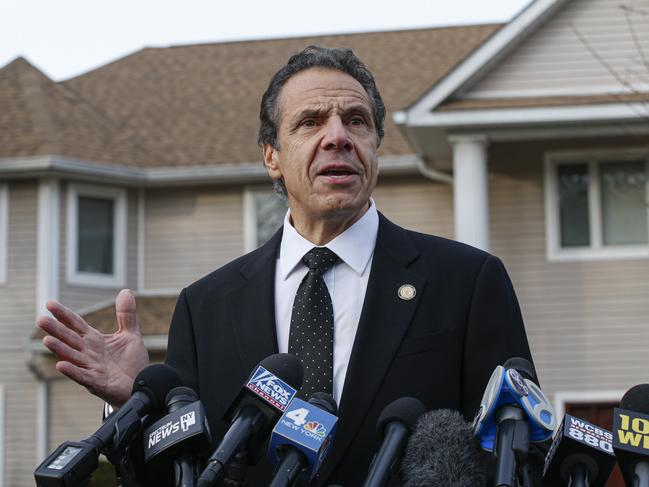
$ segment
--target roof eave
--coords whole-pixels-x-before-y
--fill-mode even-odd
[[[431,90],[405,111],[408,120],[418,123],[420,118],[424,117],[438,106],[445,100],[483,74],[510,52],[532,32],[548,17],[569,0],[535,0],[511,21],[496,32],[483,44],[442,78]]]

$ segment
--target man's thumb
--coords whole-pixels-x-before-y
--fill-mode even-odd
[[[123,289],[117,295],[115,304],[118,328],[118,331],[137,331],[139,329],[136,311],[136,305],[135,298],[131,290],[127,289]]]

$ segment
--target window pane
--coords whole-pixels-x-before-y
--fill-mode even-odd
[[[630,161],[626,162],[609,162],[601,163],[599,168],[602,208],[603,236],[603,244],[608,245],[642,244],[648,242],[647,223],[646,182],[646,171],[644,161]]]
[[[588,198],[588,166],[584,164],[563,164],[558,166],[559,193],[560,215],[561,247],[590,246],[590,232]]]
[[[287,201],[274,193],[255,193],[255,202],[257,221],[257,241],[256,243],[257,247],[268,241],[282,224],[287,210]]]
[[[113,274],[114,211],[114,200],[89,197],[78,197],[78,248],[77,271],[107,274]]]

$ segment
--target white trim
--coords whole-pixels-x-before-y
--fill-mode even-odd
[[[558,391],[554,393],[554,408],[556,416],[558,419],[557,425],[561,423],[561,419],[565,416],[565,404],[570,403],[577,404],[582,403],[587,404],[601,402],[619,402],[626,391],[620,390],[602,390],[600,391]]]
[[[36,316],[47,313],[45,306],[46,301],[59,299],[59,253],[60,231],[59,225],[60,203],[60,185],[58,180],[53,178],[39,180],[38,190],[37,209],[37,255],[36,278]]]
[[[146,269],[145,262],[145,251],[146,207],[146,194],[144,188],[139,188],[138,193],[137,226],[137,290],[139,291],[145,288],[145,273]]]
[[[260,192],[260,188],[245,187],[243,195],[243,216],[244,238],[244,253],[250,252],[256,248],[257,236],[255,193]]]
[[[454,93],[466,87],[474,79],[478,78],[509,53],[520,42],[567,0],[536,0],[509,23],[500,29],[440,81],[425,95],[408,110],[408,120],[417,120],[425,115]]]
[[[9,218],[10,214],[9,209],[9,193],[8,184],[4,183],[0,185],[0,284],[4,284],[7,282],[8,268],[9,236]]]
[[[0,487],[4,487],[6,474],[6,442],[5,431],[6,409],[6,387],[4,384],[0,384]]]
[[[564,123],[609,122],[645,121],[649,115],[649,109],[646,103],[639,103],[615,103],[550,107],[503,108],[485,109],[475,109],[435,112],[428,112],[414,119],[409,116],[406,120],[407,125],[413,127],[446,127],[450,128],[471,127],[482,127],[494,125],[507,126],[516,126],[522,124]],[[395,123],[404,120],[404,112],[397,112],[392,116]]]
[[[67,249],[67,258],[66,273],[67,281],[71,284],[93,287],[116,288],[125,286],[126,278],[126,271],[127,213],[126,190],[119,188],[73,184],[69,184],[67,194],[67,239],[66,243]],[[78,238],[78,202],[79,196],[97,197],[110,199],[114,201],[114,224],[113,259],[114,268],[112,274],[77,272]]]
[[[612,159],[617,160],[645,160],[647,180],[646,185],[646,193],[649,198],[649,153],[646,148],[636,147],[609,149],[577,150],[547,152],[544,156],[544,195],[546,246],[546,258],[548,262],[592,261],[609,260],[617,260],[649,258],[649,244],[616,246],[604,246],[602,242],[602,228],[598,168],[598,162]],[[579,162],[589,165],[589,197],[590,247],[568,248],[560,248],[558,191],[557,187],[556,168],[561,163]],[[649,209],[647,213],[649,231]]]
[[[184,166],[136,168],[119,164],[74,159],[58,156],[33,156],[17,158],[0,158],[0,175],[16,177],[25,177],[44,174],[66,176],[73,175],[79,179],[87,181],[112,184],[116,183],[143,186],[161,186],[217,183],[222,184],[268,182],[269,180],[266,170],[260,162],[232,164],[210,164],[190,166]],[[382,174],[416,174],[420,158],[414,154],[405,155],[385,156],[379,157],[379,166]]]
[[[40,463],[46,458],[49,452],[49,382],[46,380],[39,380],[37,383],[37,399],[36,422],[36,448],[37,462]]]

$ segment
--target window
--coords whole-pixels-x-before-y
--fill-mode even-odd
[[[547,155],[545,168],[546,200],[546,229],[548,237],[548,260],[577,260],[649,257],[649,196],[648,172],[649,158],[646,151],[636,150],[621,151],[599,151],[588,153],[556,153]]]
[[[124,190],[119,189],[71,184],[68,191],[67,210],[67,278],[70,283],[88,286],[109,287],[119,287],[125,285],[126,206],[126,194]]]
[[[268,241],[282,224],[288,207],[286,200],[282,198],[271,189],[247,188],[244,195],[245,248],[246,252],[252,251]]]
[[[0,284],[7,283],[8,251],[9,212],[9,192],[7,184],[0,184]]]

